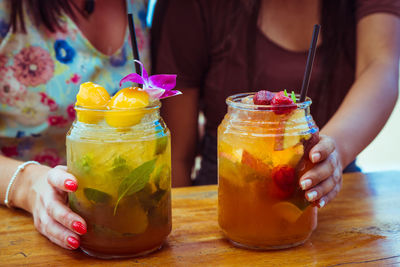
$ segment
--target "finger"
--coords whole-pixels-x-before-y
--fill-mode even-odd
[[[320,183],[316,186],[312,188],[305,193],[306,199],[311,202],[314,202],[318,200],[326,195],[335,188],[336,184],[335,180],[332,174],[332,176]]]
[[[48,174],[47,178],[49,183],[50,184],[59,189],[63,191],[67,191],[72,192],[76,191],[78,187],[78,184],[76,178],[71,174],[67,172],[66,171],[63,166],[57,166],[49,171]]]
[[[85,234],[87,232],[87,228],[85,220],[77,214],[75,213],[60,200],[56,199],[55,201],[49,202],[46,206],[46,210],[49,216],[65,227],[78,234],[81,235]]]
[[[51,218],[44,212],[40,216],[35,223],[37,229],[41,233],[54,243],[64,248],[69,249],[76,249],[80,246],[80,241],[79,236],[64,227]]]
[[[320,135],[320,141],[310,150],[309,157],[311,161],[311,162],[315,163],[320,162],[326,159],[335,149],[336,148],[335,143],[332,138],[329,137],[325,135]]]
[[[329,156],[326,160],[317,164],[311,169],[308,171],[301,177],[299,182],[302,189],[306,190],[320,183],[325,180],[332,175],[336,171],[335,168],[337,159],[333,156]]]
[[[55,167],[53,167],[64,171],[66,171],[68,170],[68,167],[64,165],[59,165]]]
[[[337,184],[333,190],[329,192],[326,196],[320,198],[316,203],[316,205],[320,208],[324,207],[327,204],[336,197],[340,190],[341,186],[340,184]]]

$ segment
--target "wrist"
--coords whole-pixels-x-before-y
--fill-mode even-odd
[[[21,171],[19,173],[15,180],[10,193],[9,198],[10,204],[15,207],[23,209],[31,213],[32,211],[32,203],[31,199],[33,191],[33,186],[37,179],[44,179],[46,174],[50,168],[42,165],[29,164]]]

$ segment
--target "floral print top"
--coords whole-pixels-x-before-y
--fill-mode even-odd
[[[0,0],[0,153],[5,156],[25,160],[35,160],[52,167],[61,164],[65,164],[65,137],[68,130],[75,117],[74,105],[80,82],[91,81],[103,85],[112,96],[119,88],[118,82],[124,76],[135,71],[128,29],[126,33],[124,45],[112,56],[108,56],[96,50],[80,31],[75,22],[66,15],[62,17],[62,25],[63,31],[52,33],[41,27],[33,26],[31,15],[25,9],[24,16],[27,30],[27,34],[13,33],[10,27],[10,1]],[[137,39],[141,60],[146,66],[150,66],[148,30],[146,23],[147,5],[147,0],[132,0]]]

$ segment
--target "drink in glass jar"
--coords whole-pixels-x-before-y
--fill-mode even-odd
[[[159,100],[150,96],[146,91],[140,88],[130,87],[122,89],[111,99],[105,89],[98,85],[89,82],[81,85],[76,106],[77,118],[67,135],[67,159],[68,171],[77,178],[79,186],[77,191],[69,194],[69,203],[72,210],[84,218],[87,223],[87,233],[81,237],[81,249],[89,255],[102,258],[115,258],[136,256],[146,254],[160,248],[171,230],[171,161],[170,132],[160,116],[159,110],[161,105]]]
[[[313,166],[308,157],[309,150],[318,140],[318,130],[310,114],[309,108],[311,103],[310,98],[302,103],[294,104],[295,96],[290,97],[282,92],[274,94],[268,92],[267,101],[259,101],[258,97],[251,93],[239,94],[227,98],[228,112],[218,129],[218,192],[219,224],[227,238],[236,245],[254,249],[277,249],[295,246],[303,243],[308,239],[316,225],[316,209],[304,198],[304,192],[299,185],[299,178]],[[260,94],[267,94],[265,90]]]

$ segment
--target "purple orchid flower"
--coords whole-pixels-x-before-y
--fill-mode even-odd
[[[182,94],[179,90],[172,90],[176,85],[176,79],[177,75],[169,75],[165,74],[148,76],[148,74],[143,65],[141,61],[135,60],[141,66],[142,70],[142,76],[136,73],[132,73],[122,78],[120,82],[120,86],[126,82],[132,82],[140,84],[143,84],[143,89],[153,98],[161,99],[177,95]]]

